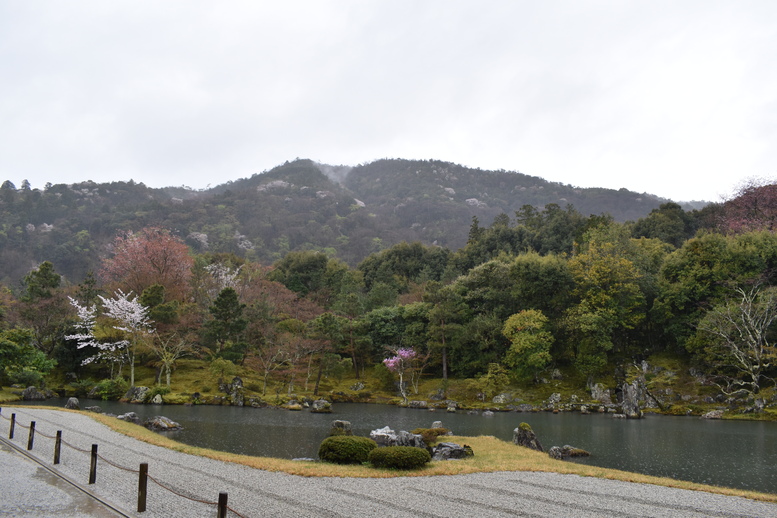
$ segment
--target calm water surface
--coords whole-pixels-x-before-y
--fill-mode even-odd
[[[439,420],[456,434],[469,436],[488,435],[511,441],[513,429],[521,422],[530,423],[546,450],[551,446],[568,444],[588,450],[593,456],[578,462],[593,465],[710,484],[777,493],[777,422],[762,422],[706,420],[690,417],[650,416],[640,420],[624,420],[601,414],[581,415],[577,413],[496,413],[493,417],[407,409],[390,406],[352,403],[334,403],[332,414],[317,414],[284,410],[223,406],[134,405],[125,403],[82,400],[81,406],[99,405],[105,412],[120,414],[133,411],[142,419],[162,414],[183,425],[183,431],[165,433],[171,438],[191,445],[242,454],[283,458],[316,457],[319,443],[327,436],[331,420],[338,419],[350,421],[356,435],[368,435],[371,430],[388,426],[395,430],[410,430],[421,427],[430,427],[433,421]],[[64,406],[66,399],[48,401],[43,404]]]

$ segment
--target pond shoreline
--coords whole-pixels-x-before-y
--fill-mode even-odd
[[[777,486],[777,475],[772,468],[777,462],[777,426],[770,422],[689,419],[676,416],[647,415],[641,420],[615,419],[606,414],[581,415],[576,412],[506,412],[469,414],[465,412],[453,413],[427,412],[387,405],[344,403],[334,405],[332,414],[285,410],[277,407],[258,408],[204,405],[147,405],[81,400],[81,409],[93,403],[112,416],[82,412],[104,422],[121,423],[115,416],[134,411],[141,423],[160,414],[183,425],[183,430],[163,433],[168,437],[189,445],[242,455],[287,459],[316,457],[318,445],[327,437],[333,420],[350,421],[355,435],[368,436],[371,431],[388,426],[396,431],[435,427],[435,420],[460,437],[492,436],[511,445],[514,431],[523,421],[531,425],[545,449],[570,444],[591,452],[593,457],[574,460],[574,464],[644,473],[649,475],[770,492]],[[53,405],[62,409],[66,400],[30,403],[24,406]]]
[[[345,504],[350,516],[367,516],[388,508],[397,516],[416,516],[429,513],[459,516],[477,514],[485,517],[502,515],[509,509],[519,508],[538,516],[572,515],[585,517],[606,514],[692,517],[700,514],[749,517],[777,515],[777,495],[739,491],[609,470],[595,470],[558,461],[550,461],[561,473],[573,469],[586,476],[526,471],[517,464],[513,469],[446,477],[434,476],[429,472],[401,474],[414,477],[412,491],[408,493],[402,476],[393,479],[353,478],[349,470],[364,471],[363,467],[336,466],[325,475],[305,471],[329,467],[323,463],[285,461],[284,465],[301,470],[304,477],[291,478],[285,473],[273,473],[257,463],[274,460],[222,455],[218,452],[187,447],[145,431],[141,437],[126,436],[129,425],[118,431],[103,426],[82,412],[27,407],[3,408],[3,412],[18,411],[21,425],[36,420],[42,433],[51,435],[55,429],[64,429],[71,444],[84,448],[99,441],[101,454],[118,464],[130,466],[149,458],[149,471],[164,483],[185,494],[194,494],[211,501],[219,490],[229,490],[229,503],[238,511],[251,516],[268,512],[283,515],[293,511],[296,516],[340,516]],[[112,501],[130,510],[134,505],[134,494],[121,491],[121,470],[109,470],[102,466],[95,489]],[[181,516],[202,515],[203,509],[169,496],[149,502],[148,516]],[[73,479],[83,479],[75,460],[63,459],[63,469],[70,470]],[[40,438],[33,453],[45,459],[49,458],[50,446]],[[476,445],[482,450],[488,444],[495,448],[507,447],[491,437]],[[7,434],[8,422],[0,418],[0,433]],[[461,496],[454,499],[438,498],[452,493]],[[310,500],[310,494],[322,495],[323,499]],[[542,457],[536,452],[526,451],[529,457]],[[17,436],[15,441],[21,445],[27,439]],[[86,457],[80,463],[85,470],[89,462]],[[289,471],[275,465],[273,471]],[[581,505],[580,494],[587,495]],[[741,495],[747,499],[722,495]]]
[[[484,412],[529,414],[536,413],[578,413],[582,415],[595,414],[607,414],[617,418],[632,418],[622,413],[620,404],[603,404],[596,402],[581,402],[562,404],[555,408],[544,405],[520,404],[521,405],[467,404],[457,405],[455,412],[480,413]],[[286,403],[274,404],[260,398],[247,397],[248,404],[234,404],[226,397],[216,396],[194,401],[181,401],[177,398],[171,401],[163,396],[161,404],[150,401],[133,401],[123,398],[116,400],[106,400],[91,398],[81,398],[96,402],[97,407],[100,401],[113,401],[141,405],[164,405],[187,406],[195,405],[264,408],[295,411],[307,410],[314,399],[306,397],[299,398],[299,407]],[[335,394],[328,394],[317,398],[326,400],[333,404],[344,403],[361,403],[375,405],[384,405],[430,412],[449,413],[448,405],[443,402],[420,400],[412,400],[405,404],[396,399],[364,399]],[[655,415],[726,420],[777,422],[777,415],[771,412],[759,412],[737,413],[717,406],[718,415],[699,414],[688,411],[681,413],[666,411],[656,408],[641,409],[643,415]],[[9,396],[0,397],[0,404],[32,401],[23,399],[21,390],[15,387]],[[45,400],[66,397],[55,393]]]

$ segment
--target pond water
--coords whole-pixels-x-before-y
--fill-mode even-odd
[[[590,451],[592,456],[577,462],[592,465],[709,484],[777,493],[777,423],[766,422],[706,420],[697,418],[648,415],[642,420],[615,419],[605,414],[582,415],[577,413],[497,413],[492,417],[408,409],[391,406],[353,403],[336,403],[331,414],[317,414],[276,409],[223,406],[138,405],[81,399],[81,406],[99,405],[105,412],[120,414],[133,411],[142,419],[162,414],[180,423],[185,429],[165,434],[182,443],[241,454],[282,458],[316,457],[319,444],[328,434],[331,421],[338,419],[351,421],[355,435],[367,436],[371,430],[388,426],[397,431],[430,427],[437,419],[456,434],[468,436],[491,435],[511,442],[513,431],[522,421],[530,424],[545,448],[568,444]],[[66,399],[41,402],[48,405],[64,406]]]

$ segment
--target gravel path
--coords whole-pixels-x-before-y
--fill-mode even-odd
[[[475,516],[479,518],[513,516],[543,517],[556,516],[593,517],[727,517],[777,518],[777,505],[733,497],[656,486],[550,473],[506,472],[436,477],[402,477],[390,479],[324,478],[301,477],[264,471],[173,451],[127,437],[81,414],[25,407],[3,407],[0,420],[0,436],[8,438],[11,413],[16,413],[18,423],[25,426],[36,420],[36,437],[32,454],[48,465],[52,465],[54,441],[40,435],[55,436],[57,430],[64,431],[61,464],[56,468],[64,475],[130,516],[157,517],[183,517],[216,516],[216,506],[191,500],[217,501],[219,492],[229,492],[229,507],[238,513],[228,516],[323,517],[440,517]],[[189,498],[174,494],[149,481],[147,512],[136,514],[138,475],[98,460],[97,483],[87,486],[90,455],[72,447],[87,451],[97,443],[100,456],[123,468],[137,470],[141,462],[149,463],[149,474],[160,483]],[[3,495],[0,515],[8,515],[7,509],[23,509],[25,505],[41,505],[53,498],[49,492],[34,498],[17,492],[6,493],[7,480],[0,483]],[[0,456],[4,473],[0,480],[10,476],[21,480],[14,487],[27,486],[31,475],[13,468],[8,469],[4,456]],[[17,425],[12,443],[23,449],[27,448],[28,429]],[[20,502],[10,502],[5,495],[11,495]]]

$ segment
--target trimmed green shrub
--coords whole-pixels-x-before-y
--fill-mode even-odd
[[[444,428],[417,428],[410,433],[421,435],[424,441],[427,446],[432,446],[437,440],[439,436],[443,436],[448,433],[448,429]]]
[[[367,461],[369,452],[377,448],[377,443],[371,439],[365,437],[341,435],[343,436],[331,436],[325,439],[320,445],[318,455],[321,460],[339,464],[359,464]]]
[[[378,468],[411,469],[419,468],[431,461],[431,454],[425,449],[406,446],[389,446],[374,449],[369,452],[368,459],[371,464]]]

